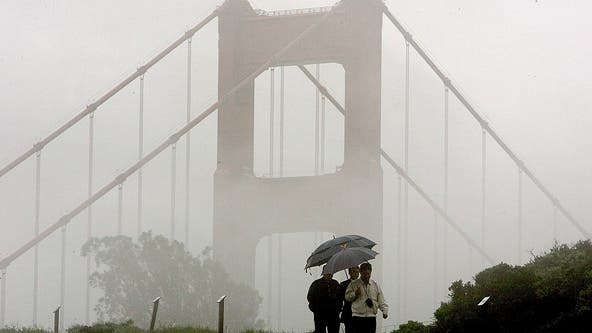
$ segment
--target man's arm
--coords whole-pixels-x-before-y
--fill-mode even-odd
[[[389,309],[388,305],[385,300],[383,293],[380,287],[377,283],[375,283],[377,290],[377,294],[378,308],[380,309],[383,314],[383,318],[386,319],[388,316],[388,309]]]
[[[348,286],[345,293],[345,300],[349,302],[352,302],[359,296],[360,292],[359,288],[357,287],[357,283],[354,282],[356,281],[352,281]]]

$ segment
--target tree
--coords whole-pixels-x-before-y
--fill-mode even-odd
[[[391,333],[428,333],[433,332],[433,327],[428,325],[429,326],[427,326],[422,323],[414,321],[409,321],[405,324],[401,324],[398,329],[395,330]]]
[[[473,282],[455,281],[450,288],[450,300],[439,307],[435,313],[435,332],[573,332],[587,332],[592,325],[592,242],[582,241],[572,246],[556,245],[547,253],[533,257],[530,263],[523,266],[512,266],[503,263],[487,269],[476,275]],[[478,307],[477,303],[485,296],[492,296],[486,306]]]
[[[216,300],[223,295],[227,295],[225,324],[232,329],[256,328],[261,326],[256,320],[262,299],[257,292],[250,287],[232,282],[222,266],[213,260],[210,249],[206,249],[197,257],[186,251],[183,245],[176,241],[169,242],[164,236],[154,236],[150,233],[143,233],[135,244],[130,237],[123,236],[96,238],[89,240],[82,248],[82,255],[94,257],[97,269],[90,277],[91,285],[102,290],[103,294],[95,308],[100,320],[121,322],[131,320],[141,325],[150,323],[151,301],[157,297],[161,297],[158,313],[158,322],[162,325],[188,325],[200,327],[216,327],[218,314]]]

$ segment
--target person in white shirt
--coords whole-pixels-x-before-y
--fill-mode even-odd
[[[370,263],[363,263],[360,267],[360,278],[351,282],[347,288],[345,295],[345,299],[351,303],[352,315],[352,327],[355,333],[375,333],[376,329],[376,316],[379,308],[385,320],[388,316],[388,307],[381,289],[377,282],[371,279],[372,267]]]

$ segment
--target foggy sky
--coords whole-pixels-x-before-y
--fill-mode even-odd
[[[590,133],[592,97],[590,32],[592,25],[587,16],[592,7],[587,1],[508,0],[390,1],[386,4],[508,144],[577,219],[591,231],[592,165]],[[0,2],[0,167],[5,165],[83,109],[210,13],[222,1],[107,1],[97,2],[33,0],[23,1],[9,0]],[[441,202],[443,89],[440,83],[412,51],[411,88],[411,175]],[[42,230],[86,197],[88,122],[84,121],[46,148],[42,156]],[[96,113],[95,190],[137,160],[138,83],[133,83]],[[480,206],[476,197],[480,192],[480,129],[456,100],[451,99],[451,211],[477,239]],[[185,122],[185,44],[146,75],[146,153]],[[515,236],[517,168],[488,140],[490,234],[487,244],[497,260],[515,263],[515,251],[507,248],[505,235]],[[34,161],[33,157],[0,181],[0,255],[6,255],[31,238],[34,213]],[[401,162],[404,53],[402,38],[385,19],[383,43],[383,148]],[[327,229],[322,235],[306,234],[285,235],[283,282],[291,288],[284,296],[282,329],[302,331],[312,327],[312,318],[304,303],[306,288],[314,277],[301,272],[304,261],[316,242],[331,236]],[[214,117],[193,129],[192,218],[211,222],[212,177],[215,168],[216,122]],[[193,116],[214,102],[217,96],[217,25],[215,21],[193,38]],[[525,180],[525,251],[540,251],[550,246],[552,208],[530,182]],[[164,207],[151,213],[146,226],[168,236],[168,194],[170,155],[168,151],[146,168],[145,205],[159,204]],[[429,247],[412,252],[418,265],[411,268],[411,276],[431,275],[432,214],[422,201],[410,195],[416,223],[410,232],[415,245]],[[385,178],[384,241],[379,250],[387,262],[395,257],[396,178],[389,166],[383,163]],[[410,304],[406,319],[427,321],[433,312],[431,280],[416,278],[409,290]],[[10,287],[7,323],[30,323],[32,279]],[[288,71],[286,86],[290,108],[314,112],[314,90],[294,71]],[[59,236],[46,239],[41,288],[54,288],[59,281]],[[115,231],[117,195],[113,192],[98,203],[95,216],[96,235],[109,235]],[[257,80],[258,122],[262,129],[256,140],[256,147],[265,147],[268,94],[268,72]],[[333,5],[334,1],[256,0],[253,7],[271,10]],[[309,172],[310,151],[298,145],[287,151],[292,175]],[[135,177],[125,189],[125,233],[135,234]],[[190,249],[195,253],[211,243],[211,223],[192,224]],[[81,214],[69,229],[69,255],[77,258],[87,215]],[[464,260],[449,264],[448,280],[471,277],[483,265],[476,256],[472,273]],[[258,247],[257,286],[266,298],[266,239]],[[340,98],[343,94],[342,73],[335,67],[325,66],[326,84]],[[385,267],[384,290],[395,313],[397,298],[392,267]],[[582,237],[561,217],[559,241],[572,242]],[[47,326],[49,309],[58,303],[57,297],[40,300],[40,323]],[[13,272],[30,272],[32,257],[30,253],[10,266],[9,275]],[[263,148],[257,151],[255,171],[264,174],[267,163]],[[305,128],[306,118],[295,118],[292,136],[292,143]],[[334,116],[328,130],[335,136],[339,151],[340,118]],[[179,144],[178,180],[182,179],[184,145]],[[439,281],[438,300],[444,300],[448,282]],[[328,169],[340,165],[339,153],[328,159]],[[183,230],[182,200],[179,196],[178,230]],[[454,244],[450,254],[462,254],[467,248]],[[82,321],[81,312],[67,316],[68,322]],[[84,273],[77,270],[68,281],[81,280]],[[260,317],[267,319],[265,301]],[[79,281],[70,290],[83,290]],[[461,243],[454,235],[448,242]],[[394,324],[394,315],[384,325]],[[297,102],[300,96],[311,97]]]

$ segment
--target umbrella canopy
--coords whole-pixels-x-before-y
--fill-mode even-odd
[[[309,257],[306,264],[305,269],[327,263],[332,256],[345,248],[361,247],[370,249],[377,244],[368,238],[358,235],[346,235],[329,240],[323,243],[316,248]]]
[[[322,274],[334,273],[343,270],[347,269],[351,267],[356,266],[367,261],[375,258],[378,253],[372,250],[367,248],[357,247],[351,248],[346,248],[333,255],[327,263],[323,268]]]

